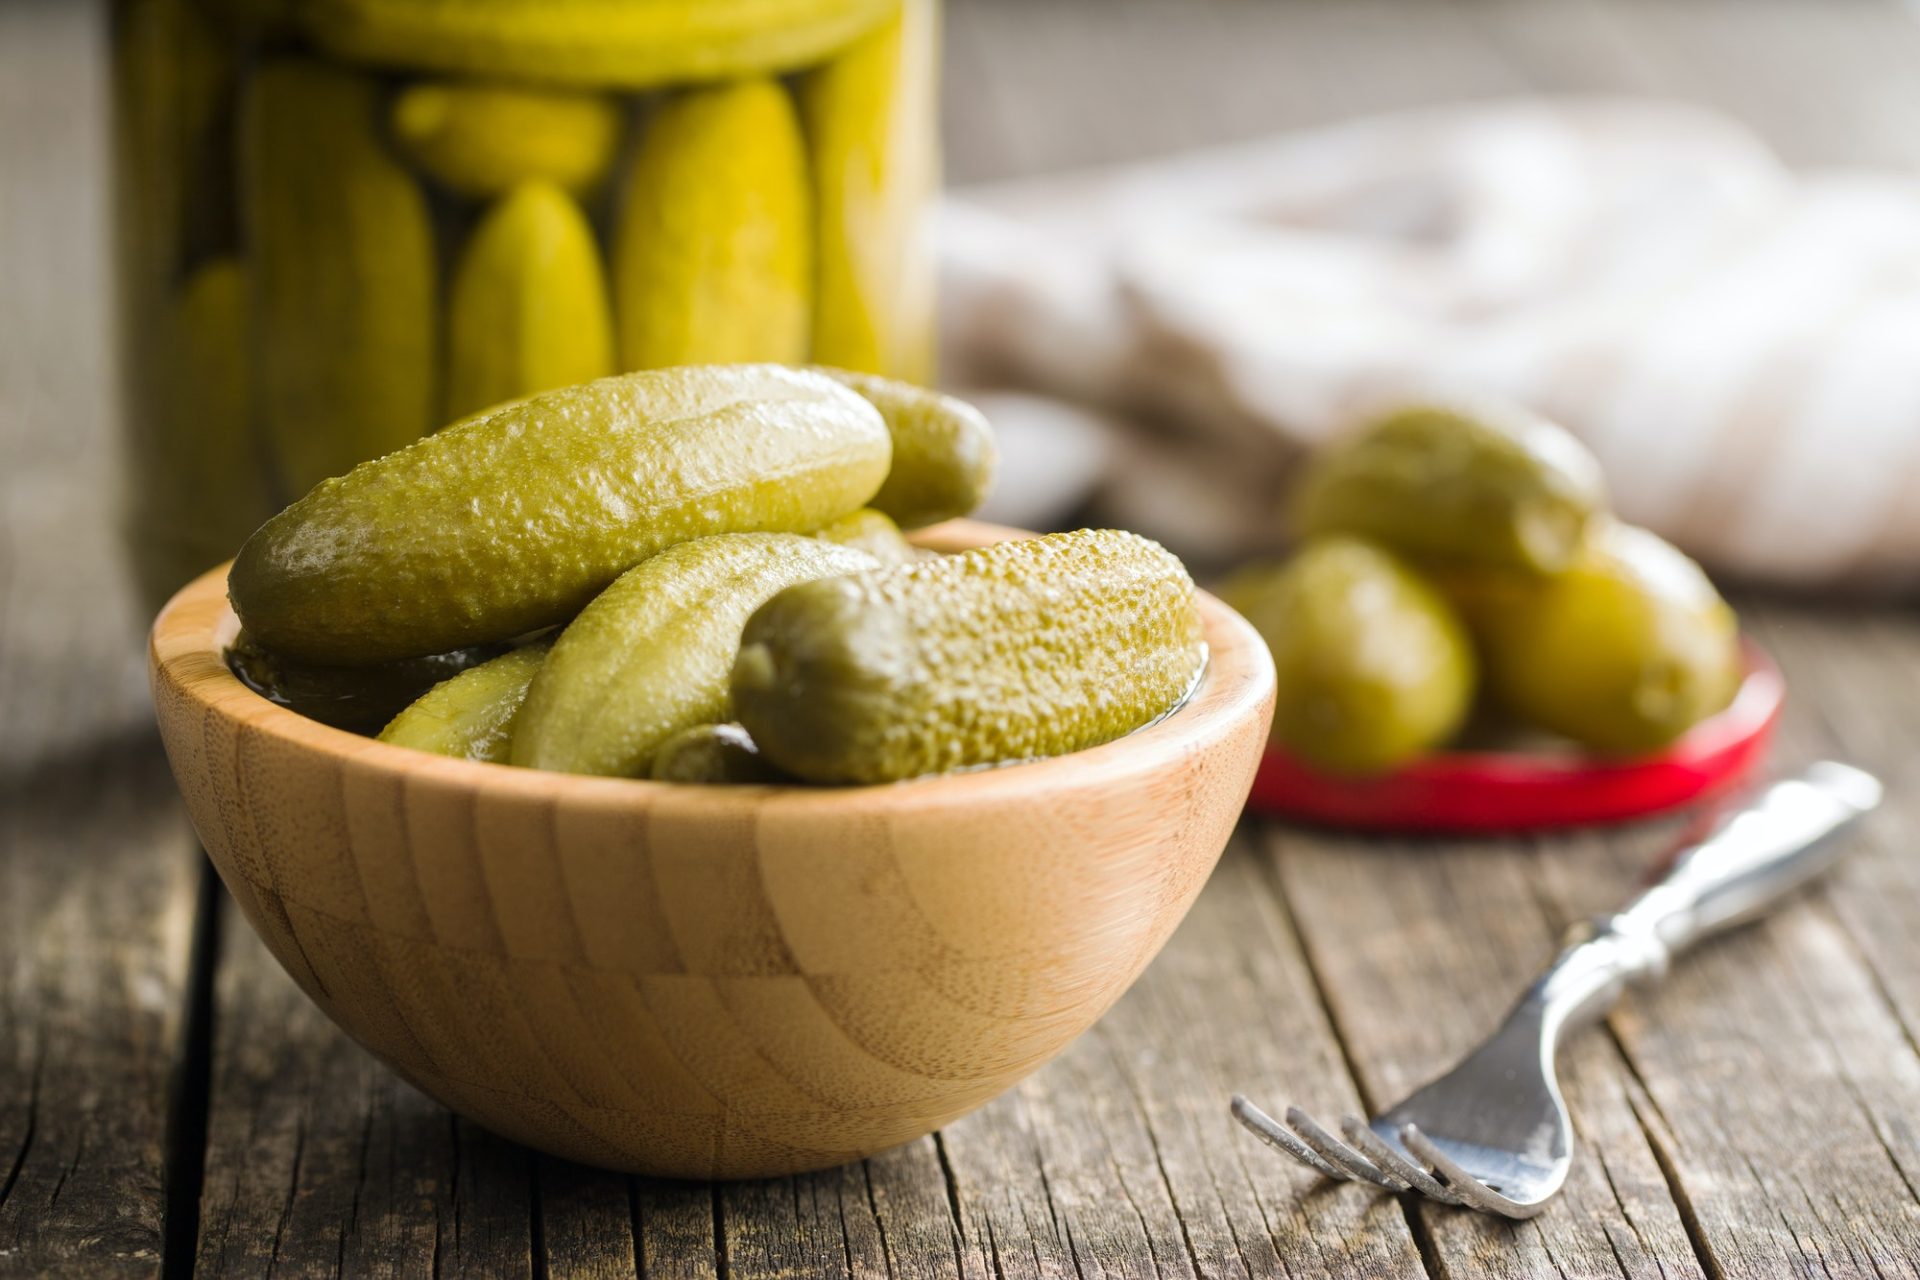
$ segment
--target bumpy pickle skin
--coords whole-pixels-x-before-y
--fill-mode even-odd
[[[1468,632],[1443,597],[1404,562],[1383,549],[1353,538],[1331,535],[1310,542],[1285,564],[1244,570],[1221,588],[1221,598],[1241,612],[1268,642],[1276,667],[1276,710],[1271,732],[1273,742],[1294,757],[1335,773],[1379,773],[1404,764],[1454,737],[1471,709],[1478,674]]]
[[[991,426],[977,408],[960,399],[894,379],[824,366],[815,368],[861,394],[881,412],[893,437],[893,462],[887,478],[871,505],[909,530],[971,513],[983,502],[991,490],[999,459]]]
[[[1572,435],[1549,421],[1508,406],[1412,405],[1388,412],[1322,449],[1308,464],[1292,508],[1298,531],[1306,536],[1339,533],[1366,538],[1417,561],[1444,566],[1476,566],[1548,574],[1567,568],[1579,555],[1588,525],[1607,509],[1604,482],[1597,461]]]
[[[243,546],[229,577],[229,594],[237,613],[263,644],[306,661],[362,665],[514,637],[568,620],[625,570],[674,543],[731,531],[812,531],[867,503],[886,473],[892,445],[883,421],[869,403],[822,376],[776,366],[742,365],[640,372],[549,392],[471,417],[323,485],[270,520]]]
[[[805,583],[780,592],[748,620],[731,678],[735,713],[765,755],[786,773],[813,782],[870,784],[1065,754],[1122,737],[1173,709],[1197,683],[1207,655],[1192,582],[1178,559],[1148,539],[1113,530],[1084,530],[996,545],[909,566]]]
[[[815,224],[817,269],[812,357],[819,362],[926,383],[933,380],[935,264],[928,225],[939,180],[937,129],[939,0],[903,0],[898,13],[885,24],[801,79],[798,91],[818,200]]]
[[[655,752],[649,775],[655,781],[705,785],[726,784],[770,784],[784,781],[783,776],[765,759],[742,726],[735,723],[701,724],[669,737]]]
[[[590,225],[574,199],[549,182],[528,182],[497,203],[474,231],[456,268],[449,301],[447,416],[455,418],[542,391],[608,376],[613,370],[612,316],[600,253]]]
[[[252,266],[261,414],[283,496],[296,497],[320,481],[415,440],[433,425],[439,397],[435,241],[426,202],[414,179],[386,150],[379,117],[380,87],[371,79],[311,62],[289,59],[270,62],[251,75],[241,108],[243,222]]]
[[[313,0],[293,6],[286,0],[224,0],[228,5],[265,10],[331,53],[379,65],[505,78],[518,81],[632,89],[784,71],[812,64],[883,21],[899,0]]]
[[[1651,532],[1610,521],[1597,528],[1579,562],[1552,579],[1486,576],[1449,584],[1483,649],[1489,686],[1500,706],[1524,722],[1561,734],[1605,754],[1630,755],[1656,751],[1729,703],[1737,689],[1742,671],[1737,618],[1696,563]]]
[[[393,718],[379,733],[379,741],[460,759],[498,763],[508,762],[514,724],[532,683],[552,644],[544,641],[525,645],[437,684]]]
[[[637,565],[600,594],[565,628],[531,690],[514,735],[511,758],[514,764],[555,771],[621,777],[645,777],[657,747],[680,730],[729,717],[728,680],[743,623],[765,600],[791,584],[877,567],[866,553],[805,536],[743,532],[681,543]]]
[[[291,661],[262,647],[243,630],[225,654],[229,667],[242,682],[269,701],[330,726],[371,736],[435,685],[501,655],[500,645],[479,646],[367,667],[322,666]]]
[[[601,95],[550,91],[500,84],[446,81],[415,84],[397,91],[389,111],[390,132],[402,153],[434,181],[462,197],[492,199],[530,182],[550,183],[578,197],[594,191],[605,181],[618,153],[626,115],[619,102]]]
[[[621,365],[627,370],[735,360],[798,363],[807,356],[812,274],[810,194],[801,131],[784,87],[764,78],[684,91],[654,109],[626,179],[615,236],[614,267]]]
[[[923,558],[923,552],[908,541],[897,525],[885,514],[872,508],[862,508],[818,530],[815,536],[824,540],[864,551],[881,564],[889,566],[913,563]]]

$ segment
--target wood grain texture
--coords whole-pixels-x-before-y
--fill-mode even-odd
[[[165,1245],[169,1173],[166,1147],[176,1078],[182,1063],[189,956],[200,865],[155,752],[134,655],[139,628],[123,593],[113,527],[99,515],[112,483],[112,403],[101,373],[109,291],[96,244],[103,239],[101,69],[91,58],[96,32],[85,13],[54,6],[0,7],[0,298],[0,562],[0,1275],[156,1275]]]
[[[1160,948],[1203,884],[1233,828],[1263,745],[1272,702],[1272,665],[1256,633],[1222,604],[1201,597],[1210,661],[1199,688],[1174,714],[1121,740],[1058,759],[868,789],[691,787],[557,774],[447,759],[333,731],[253,695],[226,669],[223,650],[237,630],[218,569],[183,590],[154,623],[151,670],[162,737],[196,829],[239,907],[303,989],[353,1036],[430,1094],[498,1132],[570,1159],[656,1175],[746,1177],[824,1168],[920,1136],[996,1095],[1054,1054],[1107,1009]],[[922,536],[949,549],[997,540],[1011,531],[959,522]]]
[[[1634,1002],[1575,1062],[1582,1165],[1604,1154],[1603,1187],[1589,1183],[1578,1252],[1530,1227],[1447,1225],[1450,1215],[1315,1182],[1235,1130],[1223,1112],[1230,1089],[1337,1113],[1371,1078],[1435,1069],[1411,1050],[1397,1067],[1335,1040],[1343,976],[1346,939],[1315,915],[1320,896],[1290,902],[1264,827],[1243,833],[1166,951],[1104,1021],[1012,1094],[928,1137],[841,1171],[769,1184],[804,1197],[810,1177],[872,1192],[831,1196],[850,1224],[709,1187],[573,1170],[578,1180],[447,1112],[364,1057],[283,975],[235,912],[224,915],[202,1266],[231,1275],[268,1274],[277,1230],[284,1273],[335,1270],[374,1275],[615,1273],[718,1278],[805,1256],[839,1274],[1073,1275],[1078,1267],[1176,1276],[1495,1274],[1592,1263],[1603,1237],[1628,1259],[1597,1270],[1692,1273],[1671,1232],[1677,1214],[1698,1268],[1738,1275],[1912,1274],[1891,1252],[1911,1240],[1889,1167],[1917,1185],[1906,1055],[1886,1037],[1920,1033],[1920,862],[1910,853],[1920,807],[1920,627],[1906,610],[1754,605],[1747,613],[1785,663],[1793,687],[1782,757],[1837,752],[1882,771],[1888,808],[1859,831],[1859,852],[1802,915],[1778,921],[1723,971]],[[136,625],[120,582],[109,492],[113,467],[97,7],[58,0],[15,0],[0,9],[0,524],[0,1184],[0,1275],[154,1273],[164,1215],[165,1078],[179,1055],[194,868],[157,755],[143,747],[146,709]],[[1920,166],[1920,26],[1901,0],[1059,0],[952,0],[945,117],[953,177],[965,181],[1147,154],[1417,102],[1533,89],[1670,93],[1734,110],[1796,162]],[[1464,975],[1517,980],[1562,919],[1607,903],[1661,836],[1644,832],[1514,853],[1533,906],[1510,886],[1513,865],[1479,863],[1436,901],[1449,931],[1470,940],[1483,915],[1496,942],[1460,977],[1369,949],[1372,984],[1412,973],[1429,1000],[1398,1005],[1452,1045],[1502,1001]],[[1688,1036],[1703,1002],[1726,996],[1768,1022],[1756,1033],[1714,1026],[1714,1070],[1737,1073],[1741,1106],[1687,1114]],[[1750,1057],[1829,1030],[1807,1063],[1768,1072]],[[1764,1162],[1777,1116],[1802,1112],[1787,1131],[1816,1142]],[[1331,859],[1345,844],[1296,831],[1271,837]],[[834,1250],[766,1236],[832,1232]],[[1121,1210],[1131,1193],[1150,1227],[1127,1229]],[[1108,1125],[1110,1145],[1058,1126]],[[1456,845],[1402,849],[1445,864]],[[356,1200],[318,1189],[365,1177]],[[1055,1179],[1075,1188],[1056,1227]],[[1635,1145],[1676,1158],[1651,1172]],[[1849,1149],[1829,1151],[1828,1108]],[[1059,1096],[1068,1088],[1101,1090],[1098,1104]],[[60,928],[22,931],[59,910]],[[1165,1191],[1145,1175],[1155,1149]]]

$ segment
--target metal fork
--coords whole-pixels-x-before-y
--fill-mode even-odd
[[[1572,1130],[1555,1071],[1555,1052],[1564,1034],[1603,1015],[1629,983],[1660,978],[1672,957],[1710,935],[1754,918],[1831,865],[1843,849],[1833,836],[1880,803],[1883,788],[1873,775],[1827,760],[1761,789],[1718,821],[1705,837],[1678,847],[1661,877],[1618,913],[1575,927],[1560,952],[1489,1039],[1446,1074],[1370,1121],[1345,1114],[1337,1137],[1297,1107],[1288,1107],[1284,1126],[1240,1095],[1232,1100],[1232,1114],[1258,1137],[1331,1178],[1361,1180],[1395,1193],[1413,1190],[1443,1202],[1522,1220],[1540,1213],[1562,1188],[1572,1162]]]

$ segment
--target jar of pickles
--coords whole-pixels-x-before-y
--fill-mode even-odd
[[[265,516],[320,481],[460,417],[540,390],[633,369],[699,362],[812,361],[924,381],[931,375],[932,287],[926,216],[937,183],[935,0],[117,0],[114,17],[115,149],[132,541],[138,579],[151,604],[233,551]]]

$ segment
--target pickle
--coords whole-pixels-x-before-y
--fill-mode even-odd
[[[210,286],[188,273],[190,261],[230,239],[228,196],[219,180],[225,153],[220,144],[233,81],[232,44],[193,0],[126,0],[112,8],[114,223],[122,362],[122,393],[137,506],[128,545],[142,597],[150,612],[197,572],[230,554],[243,513],[226,510],[224,492],[210,509],[199,506],[216,474],[198,433],[178,438],[182,358],[241,368],[239,352],[226,357],[215,343],[230,310],[229,271],[215,272]],[[233,384],[223,378],[210,392],[208,436],[221,434],[231,419]],[[261,479],[249,476],[246,489],[230,498],[245,507]]]
[[[1062,754],[1116,739],[1168,712],[1193,688],[1206,659],[1192,582],[1178,560],[1153,541],[1113,530],[1084,530],[995,545],[914,565],[801,584],[784,590],[756,612],[745,627],[731,682],[736,715],[772,763],[803,780],[830,783],[875,783]]]
[[[142,326],[156,319],[160,302],[172,293],[190,257],[209,239],[222,197],[211,181],[219,122],[231,92],[234,72],[232,46],[195,0],[123,0],[113,10],[115,207],[120,274],[128,293],[131,351],[141,350]]]
[[[144,591],[156,608],[189,575],[225,560],[269,516],[262,465],[255,452],[250,373],[246,355],[248,286],[244,267],[232,257],[211,259],[191,275],[163,325],[145,337],[156,357],[149,403],[143,407],[152,420],[152,437],[140,454],[140,486],[136,494],[142,529],[134,548]]]
[[[549,182],[579,196],[597,189],[607,177],[619,148],[625,113],[617,101],[598,95],[530,89],[491,84],[432,82],[408,86],[395,96],[389,114],[392,135],[403,153],[438,183],[465,197],[497,198],[526,182]]]
[[[508,759],[515,721],[527,696],[528,689],[549,652],[551,642],[536,642],[513,650],[437,684],[393,718],[378,735],[383,742],[462,759],[502,763]]]
[[[862,508],[818,530],[815,536],[824,540],[864,551],[883,565],[898,565],[912,563],[924,558],[922,551],[909,542],[890,518],[880,511],[870,508]]]
[[[614,266],[622,368],[633,369],[729,361],[800,362],[806,358],[812,269],[808,180],[799,128],[789,96],[777,82],[756,79],[684,92],[655,109],[627,177],[615,239]]]
[[[311,0],[292,8],[300,30],[320,47],[343,56],[382,65],[496,76],[527,81],[633,88],[789,70],[815,62],[881,22],[899,0]],[[289,8],[287,0],[244,0],[275,12]]]
[[[1323,449],[1309,464],[1295,502],[1296,523],[1303,534],[1344,533],[1366,538],[1417,559],[1445,565],[1473,565],[1553,574],[1577,559],[1588,523],[1606,508],[1604,485],[1597,461],[1574,437],[1553,423],[1514,409],[1416,405],[1393,411]]]
[[[370,80],[312,63],[279,60],[254,73],[243,103],[242,190],[254,283],[261,418],[281,485],[289,496],[417,438],[432,425],[436,404],[435,253],[427,206],[412,177],[386,154],[379,136],[378,87]]]
[[[653,781],[701,784],[764,784],[782,781],[782,776],[762,755],[742,726],[734,723],[702,724],[668,737],[656,750],[649,772]]]
[[[879,409],[893,436],[893,461],[886,480],[871,504],[905,528],[919,528],[976,510],[991,488],[998,459],[993,433],[983,414],[963,400],[897,380],[822,366],[818,370],[859,392]]]
[[[896,17],[801,79],[797,94],[807,135],[818,204],[816,214],[816,274],[812,358],[825,363],[927,383],[933,376],[934,262],[927,223],[939,182],[937,127],[939,7],[936,0],[904,0]]]
[[[863,505],[877,489],[889,463],[890,440],[880,415],[866,401],[830,380],[804,371],[763,365],[673,369],[625,375],[544,393],[475,415],[318,487],[269,521],[240,549],[228,586],[237,613],[262,643],[300,660],[357,665],[507,639],[571,618],[626,569],[674,543],[735,530],[812,531]]]
[[[728,679],[746,617],[776,592],[795,583],[873,568],[876,562],[863,552],[799,535],[739,532],[682,543],[636,565],[598,596],[565,628],[532,687],[514,735],[511,760],[516,764],[562,772],[631,777],[645,776],[657,747],[675,732],[729,716]]]
[[[1248,569],[1223,586],[1220,596],[1247,618],[1268,642],[1276,668],[1276,706],[1271,739],[1288,753],[1329,771],[1358,773],[1380,772],[1399,766],[1453,737],[1472,706],[1476,678],[1475,661],[1467,631],[1443,597],[1395,555],[1357,539],[1335,535],[1311,541],[1285,564]]]
[[[354,733],[374,734],[433,686],[501,655],[501,646],[482,646],[366,667],[344,667],[304,664],[289,660],[262,647],[244,629],[226,652],[228,665],[242,682],[266,699],[314,720]]]
[[[452,283],[448,321],[448,416],[457,417],[552,388],[590,381],[613,373],[612,322],[599,251],[588,221],[572,198],[551,183],[531,182],[519,187],[488,212],[465,248]]]
[[[1642,529],[1606,521],[1594,534],[1580,561],[1555,578],[1482,577],[1459,596],[1484,651],[1489,685],[1501,707],[1523,720],[1609,754],[1631,754],[1657,750],[1730,702],[1742,674],[1737,619],[1696,563],[1657,536]]]

